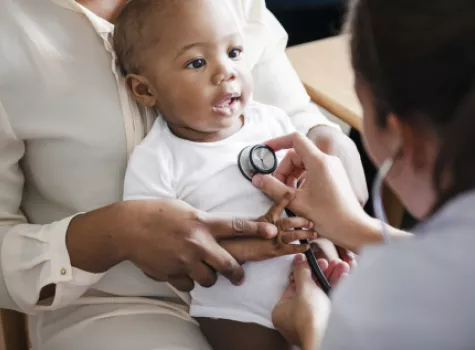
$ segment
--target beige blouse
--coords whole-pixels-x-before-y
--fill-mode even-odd
[[[124,174],[128,155],[134,146],[143,138],[153,115],[140,110],[130,98],[117,70],[110,42],[113,26],[71,0],[8,0],[14,7],[7,8],[7,0],[0,0],[0,234],[1,243],[0,307],[16,309],[33,314],[46,309],[50,310],[87,301],[83,296],[86,291],[95,290],[123,297],[158,296],[176,295],[164,284],[147,279],[132,263],[122,263],[104,274],[93,274],[72,267],[65,243],[65,235],[72,216],[121,200]],[[330,124],[310,101],[285,54],[287,34],[266,8],[264,0],[221,0],[229,2],[244,27],[249,62],[253,68],[256,101],[279,106],[288,112],[297,128],[304,132],[317,124]],[[37,306],[40,289],[48,284],[56,284],[56,294],[50,306]]]

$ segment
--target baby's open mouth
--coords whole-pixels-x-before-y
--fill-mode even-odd
[[[240,101],[241,99],[241,95],[237,93],[232,93],[234,94],[226,94],[221,100],[216,103],[213,107],[214,112],[221,115],[226,116],[232,115],[237,105]]]

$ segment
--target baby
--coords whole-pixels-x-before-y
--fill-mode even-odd
[[[265,214],[273,203],[242,176],[237,164],[238,155],[242,149],[295,131],[288,116],[280,109],[252,101],[252,78],[245,59],[245,51],[241,30],[225,0],[132,0],[124,9],[117,22],[114,36],[115,48],[129,88],[138,103],[156,109],[159,116],[144,141],[134,150],[127,169],[124,188],[124,200],[175,198],[185,201],[196,208],[223,217],[237,217],[255,219]],[[205,335],[214,349],[289,349],[288,345],[274,328],[271,319],[272,310],[288,283],[292,256],[284,256],[270,260],[245,264],[245,283],[237,288],[220,275],[214,287],[204,288],[197,285],[191,293],[192,299],[190,313],[199,320]]]

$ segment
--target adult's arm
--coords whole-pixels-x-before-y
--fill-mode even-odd
[[[0,102],[0,242],[1,246],[0,255],[0,307],[19,310],[28,313],[32,313],[38,302],[41,290],[48,285],[56,285],[56,291],[53,302],[46,308],[56,308],[70,303],[77,298],[91,285],[95,283],[101,278],[101,274],[89,273],[77,268],[73,267],[66,245],[66,234],[70,223],[74,216],[69,216],[55,222],[42,225],[30,224],[20,209],[21,205],[24,181],[24,177],[19,164],[25,152],[25,145],[15,134],[6,113]]]

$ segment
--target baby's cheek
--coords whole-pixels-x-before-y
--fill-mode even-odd
[[[242,92],[245,98],[250,99],[252,95],[253,91],[253,81],[251,72],[246,68],[248,67],[242,67],[244,68],[240,70],[239,74],[242,86]]]

